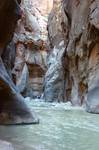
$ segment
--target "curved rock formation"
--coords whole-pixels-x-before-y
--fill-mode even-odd
[[[53,102],[54,101],[61,102],[71,101],[72,105],[82,105],[86,106],[86,109],[88,112],[99,113],[99,93],[98,95],[99,88],[98,84],[99,80],[98,73],[99,75],[99,58],[98,60],[99,54],[98,55],[99,45],[99,4],[98,0],[61,0],[53,0],[53,8],[49,16],[48,27],[48,43],[50,47],[49,53],[47,53],[48,48],[47,48],[45,40],[47,36],[45,30],[47,23],[47,18],[48,14],[46,15],[47,8],[51,11],[52,1],[49,6],[49,0],[42,1],[41,8],[39,5],[40,1],[30,0],[23,0],[22,3],[23,13],[16,30],[15,35],[13,40],[15,44],[16,50],[15,66],[14,67],[12,75],[10,70],[11,70],[13,65],[12,61],[14,54],[13,54],[12,59],[9,58],[10,54],[5,57],[5,55],[10,48],[9,47],[3,51],[2,58],[6,68],[11,80],[11,77],[21,93],[25,96],[29,96],[33,98],[41,96],[44,89],[44,96],[45,101]],[[11,87],[15,88],[15,92],[17,90],[10,80]],[[5,44],[1,44],[1,48],[8,42],[5,38]],[[3,64],[1,59],[2,70],[5,70]],[[6,59],[10,59],[9,64],[7,63]],[[9,45],[12,45],[15,53],[13,42]],[[45,2],[48,7],[43,6]],[[2,86],[6,86],[2,83],[1,81]],[[4,37],[2,37],[3,42]],[[44,81],[44,86],[42,85]]]
[[[37,123],[38,121],[38,120],[35,115],[33,115],[27,107],[24,102],[24,98],[19,94],[18,90],[14,84],[9,73],[8,74],[10,68],[11,66],[10,62],[11,64],[12,57],[14,52],[13,51],[12,53],[13,49],[7,49],[5,48],[6,46],[11,40],[12,39],[16,24],[18,20],[21,16],[21,10],[19,6],[20,0],[2,0],[0,6],[0,46],[0,124],[10,124],[33,123]],[[3,62],[5,62],[6,65],[5,66]],[[9,56],[11,57],[9,61]],[[6,57],[5,55],[6,53]],[[8,67],[9,69],[7,69]]]
[[[32,98],[36,98],[41,96],[43,91],[43,85],[44,77],[47,67],[47,61],[46,63],[47,55],[47,45],[45,41],[45,40],[47,37],[46,32],[48,31],[45,29],[47,26],[47,16],[48,14],[47,5],[44,6],[39,8],[39,1],[29,0],[31,1],[26,0],[22,0],[22,9],[23,11],[22,16],[18,23],[18,26],[17,26],[14,38],[14,40],[16,47],[16,54],[15,63],[13,71],[13,76],[17,87],[24,97],[26,97],[28,96]],[[43,0],[46,1],[46,4],[50,1],[48,0]]]
[[[98,56],[99,44],[99,4],[98,0],[64,0],[62,1],[58,0],[54,0],[54,6],[52,11],[49,17],[48,32],[49,36],[49,40],[50,46],[52,50],[50,57],[49,55],[50,60],[47,62],[52,62],[49,66],[45,80],[45,91],[44,93],[46,97],[47,101],[49,101],[46,95],[47,95],[50,88],[51,98],[56,100],[59,101],[59,99],[63,101],[67,101],[69,100],[74,105],[86,105],[86,109],[88,112],[99,113],[99,88],[98,84],[99,80],[98,73],[99,75],[99,61]],[[58,61],[60,51],[62,51],[62,47],[60,50],[59,45],[59,43],[63,40],[65,45],[63,45],[64,51],[63,55],[59,59],[61,63],[61,68],[60,70],[60,65],[58,65]],[[58,98],[63,89],[64,93],[64,97],[62,98]],[[56,53],[58,54],[56,56],[55,54],[55,47],[59,48],[58,49]],[[55,69],[51,72],[50,73],[50,68],[53,66]],[[53,59],[54,57],[54,61],[50,61]],[[59,75],[61,71],[62,75]],[[64,82],[63,84],[61,83]],[[58,86],[58,91],[57,89]]]

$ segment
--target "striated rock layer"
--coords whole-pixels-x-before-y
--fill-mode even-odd
[[[73,105],[86,105],[86,109],[88,112],[99,113],[99,84],[98,86],[99,78],[99,58],[98,60],[99,54],[99,1],[97,0],[62,0],[54,0],[54,4],[53,9],[49,17],[48,27],[48,31],[49,43],[52,50],[51,50],[48,61],[48,69],[47,73],[45,77],[45,86],[44,93],[46,101],[50,101],[50,97],[52,101],[71,101]]]

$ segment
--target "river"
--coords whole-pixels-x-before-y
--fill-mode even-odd
[[[29,107],[32,109],[30,110],[34,109],[37,113],[40,119],[40,124],[34,125],[25,125],[5,126],[0,126],[0,139],[8,141],[12,143],[15,148],[15,150],[99,150],[99,115],[95,114],[91,114],[86,112],[81,108],[77,108],[77,107],[74,108],[67,104],[52,104],[41,102],[35,102],[31,101],[33,102],[27,102]]]

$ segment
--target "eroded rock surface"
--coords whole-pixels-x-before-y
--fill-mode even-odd
[[[55,50],[55,46],[56,47],[60,50],[58,50],[57,57],[54,57],[54,61],[50,61],[53,63],[48,67],[47,75],[45,77],[45,95],[49,94],[47,93],[48,89],[50,89],[51,97],[56,97],[56,98],[58,102],[58,96],[60,92],[61,94],[61,88],[64,92],[64,97],[59,99],[63,101],[71,101],[73,105],[86,105],[86,110],[90,112],[99,113],[99,88],[98,83],[99,79],[98,75],[99,73],[99,69],[98,65],[99,61],[98,57],[99,45],[99,4],[98,0],[83,0],[85,1],[79,0],[64,0],[62,1],[58,0],[54,0],[54,6],[52,11],[49,17],[48,31],[49,37],[49,43],[52,50],[50,56],[49,55],[50,60],[53,59],[53,54]],[[63,55],[60,55],[60,61],[62,62],[61,67],[63,69],[56,71],[56,70],[58,62],[57,61],[59,53],[63,50],[63,48],[59,49],[59,47],[59,43],[63,40],[64,42],[64,51]],[[58,92],[54,89],[56,89],[56,82],[58,86],[59,85],[62,84],[63,81],[64,85],[64,89],[62,88],[63,86],[59,86]],[[52,72],[51,73],[50,69],[52,65],[54,68]],[[58,65],[58,68],[60,68],[60,65]],[[59,75],[61,71],[62,75]],[[60,83],[60,79],[61,77],[61,81]],[[54,63],[57,62],[56,64]]]
[[[28,96],[33,98],[37,97],[41,97],[42,93],[45,100],[51,102],[55,101],[59,102],[61,101],[65,102],[67,101],[71,101],[72,105],[86,105],[86,109],[88,112],[99,113],[99,93],[98,95],[99,88],[98,84],[99,80],[98,76],[99,72],[99,58],[98,60],[99,52],[98,54],[99,46],[99,4],[98,0],[62,0],[53,0],[53,8],[49,16],[48,23],[48,28],[47,25],[47,18],[48,14],[51,9],[52,5],[52,1],[42,1],[42,5],[39,5],[40,1],[29,0],[22,0],[22,16],[18,23],[14,37],[13,42],[14,40],[16,51],[16,59],[12,55],[12,59],[15,59],[15,63],[14,68],[11,75],[10,71],[13,65],[13,63],[10,67],[4,62],[10,76],[13,80],[17,86],[17,90],[25,96]],[[47,35],[46,26],[48,31],[48,40],[49,41],[45,42]],[[5,55],[2,55],[2,59],[6,60]],[[12,44],[13,48],[15,46]],[[50,48],[47,47],[48,44]]]
[[[43,88],[44,76],[46,72],[47,68],[47,64],[46,60],[47,58],[47,54],[48,48],[46,43],[47,35],[47,22],[48,14],[50,11],[52,7],[52,1],[47,0],[43,0],[40,6],[40,1],[38,0],[39,1],[29,0],[31,1],[26,0],[22,0],[21,6],[23,11],[22,16],[18,23],[14,37],[14,41],[16,46],[16,56],[15,63],[13,71],[13,74],[15,82],[19,90],[25,98],[26,97],[33,97],[31,98],[41,97],[41,96],[43,92]]]
[[[12,39],[15,28],[16,25],[18,20],[21,16],[21,10],[19,5],[20,3],[20,1],[12,0],[5,0],[1,2],[0,11],[0,21],[1,19],[0,28],[0,124],[12,124],[37,123],[38,121],[38,120],[35,115],[31,113],[24,102],[24,98],[20,95],[18,90],[12,80],[11,71],[13,64],[12,60],[14,59],[15,55],[14,49],[12,49],[10,48],[11,44],[8,48],[7,46],[8,44]]]
[[[49,16],[48,25],[48,40],[50,47],[51,50],[50,51],[47,62],[48,66],[48,68],[47,72],[45,76],[44,87],[44,97],[45,101],[53,102],[54,101],[58,102],[63,101],[65,101],[64,96],[65,81],[64,76],[64,69],[62,63],[62,57],[65,51],[65,48],[66,44],[64,38],[66,35],[66,30],[64,34],[64,32],[62,26],[64,26],[64,30],[65,30],[67,23],[67,18],[66,18],[63,10],[62,9],[61,5],[61,1],[57,0],[59,1],[54,1],[53,9],[52,10]]]

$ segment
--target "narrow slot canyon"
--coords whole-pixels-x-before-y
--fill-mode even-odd
[[[2,0],[0,5],[0,150],[99,150],[99,144],[98,139],[99,137],[99,58],[99,4],[99,0],[41,0]]]

